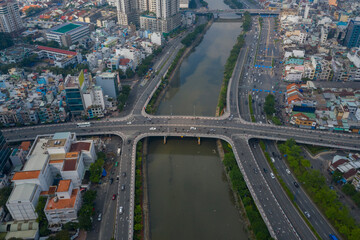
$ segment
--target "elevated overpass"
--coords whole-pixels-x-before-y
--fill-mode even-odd
[[[210,9],[203,8],[195,10],[194,11],[194,12],[199,13],[204,13],[202,14],[209,13],[217,14],[226,13],[240,13],[242,14],[247,11],[248,12],[252,15],[279,15],[281,11],[279,10],[258,9],[217,9]]]

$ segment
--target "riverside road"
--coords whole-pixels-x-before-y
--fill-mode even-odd
[[[220,117],[178,116],[158,116],[148,115],[144,110],[151,97],[177,52],[182,46],[180,38],[175,40],[163,55],[159,57],[159,74],[137,89],[137,93],[129,107],[128,115],[121,117],[92,122],[90,127],[78,128],[76,123],[68,123],[7,129],[2,131],[7,141],[14,142],[25,140],[33,140],[38,135],[67,131],[74,132],[79,136],[87,136],[108,134],[117,135],[123,139],[122,152],[119,170],[119,174],[126,172],[128,176],[120,178],[118,185],[118,193],[114,231],[109,231],[104,239],[113,236],[117,239],[133,239],[133,219],[134,205],[135,159],[136,143],[143,138],[151,136],[165,137],[169,136],[205,138],[216,138],[225,140],[232,145],[239,167],[255,202],[272,236],[276,239],[317,239],[304,223],[299,214],[291,209],[291,202],[279,197],[284,192],[274,188],[276,181],[261,174],[253,174],[253,168],[260,170],[265,164],[261,158],[260,153],[252,153],[250,139],[285,140],[292,138],[301,143],[353,150],[358,150],[360,142],[360,136],[346,133],[336,133],[273,125],[247,122],[241,117],[239,109],[244,103],[238,97],[239,81],[249,46],[245,44],[237,62],[227,93],[227,111]],[[123,183],[130,187],[126,191],[121,193],[120,188]],[[119,213],[119,206],[124,207],[124,213]],[[327,228],[321,236],[331,233]],[[249,32],[246,37],[251,38],[253,33]],[[109,224],[113,225],[112,219]]]

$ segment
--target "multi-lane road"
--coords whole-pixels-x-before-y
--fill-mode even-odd
[[[156,67],[159,72],[157,76],[138,88],[137,93],[133,100],[134,104],[128,110],[129,114],[123,117],[92,122],[91,126],[86,128],[78,128],[76,123],[69,123],[9,129],[3,131],[4,136],[10,141],[17,141],[34,139],[36,135],[67,131],[76,132],[78,136],[109,134],[119,135],[123,140],[121,160],[118,172],[120,177],[118,185],[114,184],[112,188],[117,188],[118,195],[113,219],[109,213],[104,222],[110,222],[115,219],[115,226],[112,230],[116,239],[132,239],[134,200],[134,186],[135,156],[136,142],[142,138],[150,136],[179,136],[220,138],[226,140],[233,146],[238,163],[250,190],[273,237],[279,239],[313,239],[314,237],[290,202],[285,195],[276,181],[263,173],[261,167],[267,164],[259,152],[252,152],[248,139],[255,138],[274,140],[285,140],[293,137],[297,142],[334,147],[340,147],[350,149],[357,149],[360,142],[360,137],[356,135],[334,133],[248,122],[240,116],[241,108],[245,109],[245,101],[238,97],[239,81],[240,75],[244,73],[243,68],[251,49],[256,46],[246,45],[242,50],[231,81],[227,98],[227,110],[224,116],[218,118],[212,117],[166,116],[149,116],[144,111],[147,102],[181,46],[180,38],[173,41],[172,45],[168,47],[160,58],[159,63]],[[320,217],[313,217],[314,225],[327,223],[316,210],[308,208],[311,213]],[[307,203],[308,199],[300,197],[299,192],[297,201]],[[247,34],[248,39],[254,38],[255,30]],[[123,184],[127,186],[123,193],[120,188]],[[120,207],[124,209],[123,213],[118,212]],[[108,234],[111,230],[106,228],[106,233],[99,234]],[[257,174],[253,171],[257,167]],[[327,234],[329,230],[323,230]],[[126,176],[121,175],[125,172]]]

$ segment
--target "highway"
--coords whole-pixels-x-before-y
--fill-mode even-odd
[[[132,239],[134,201],[135,161],[136,142],[145,137],[152,136],[173,136],[219,138],[229,142],[233,147],[239,166],[244,176],[248,181],[248,185],[264,219],[273,237],[277,239],[313,239],[312,235],[304,225],[298,213],[294,211],[292,205],[279,187],[277,182],[261,172],[261,166],[265,165],[260,153],[251,151],[248,140],[254,138],[272,140],[286,140],[293,137],[297,142],[302,143],[357,150],[360,143],[360,136],[356,135],[326,132],[281,126],[277,126],[261,123],[252,123],[247,121],[248,117],[242,118],[240,109],[246,109],[245,102],[238,98],[239,80],[242,68],[246,61],[245,57],[251,45],[243,48],[234,72],[230,85],[227,97],[227,110],[223,116],[219,117],[169,116],[151,116],[145,113],[144,109],[160,80],[171,63],[177,52],[182,46],[178,38],[160,58],[159,63],[156,67],[159,73],[156,77],[150,80],[142,87],[138,88],[137,96],[133,99],[134,103],[126,116],[92,122],[90,127],[79,128],[75,123],[67,123],[26,127],[20,128],[4,129],[3,133],[6,139],[11,142],[26,140],[32,140],[38,135],[65,131],[76,132],[78,136],[87,136],[107,134],[119,135],[123,140],[121,160],[119,170],[120,177],[117,187],[118,196],[115,209],[115,229],[114,234],[117,239]],[[321,218],[312,217],[315,225],[324,222]],[[128,187],[126,191],[121,192],[120,187],[123,183]],[[297,201],[306,203],[306,198],[300,198],[300,193]],[[124,207],[124,214],[119,213],[119,206]],[[258,168],[258,173],[254,174],[254,167]],[[111,222],[111,214],[109,216],[106,222]],[[163,69],[158,68],[164,63]],[[106,204],[113,204],[106,200]],[[251,38],[251,32],[247,37]],[[150,128],[157,128],[151,131]],[[126,176],[121,175],[125,172]]]

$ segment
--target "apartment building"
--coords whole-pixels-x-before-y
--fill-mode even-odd
[[[0,0],[0,32],[13,33],[15,33],[20,31],[24,29],[24,28],[20,14],[19,9],[18,2],[14,0]]]
[[[80,189],[73,186],[72,180],[61,180],[59,183],[55,193],[50,195],[45,206],[44,211],[49,224],[49,228],[53,230],[61,230],[61,225],[70,222],[77,220],[77,213],[81,206],[81,200]]]

